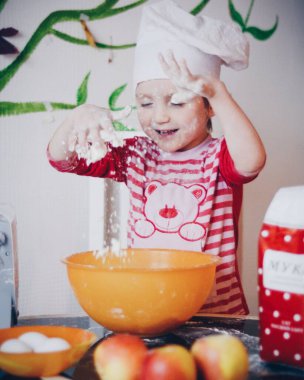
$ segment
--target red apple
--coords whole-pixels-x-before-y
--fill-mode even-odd
[[[171,345],[166,345],[162,347],[153,349],[148,352],[144,361],[140,380],[196,380],[196,367],[195,362],[190,352],[182,346],[173,344]]]
[[[104,340],[98,345],[94,351],[94,362],[96,371],[102,380],[138,380],[144,358],[148,350],[147,349],[144,343],[139,337],[126,334],[116,334],[118,335],[113,335]]]
[[[246,380],[248,373],[248,352],[241,340],[233,336],[219,334],[221,335],[212,335],[200,338],[195,341],[191,347],[191,351],[197,363],[199,369],[206,380]]]

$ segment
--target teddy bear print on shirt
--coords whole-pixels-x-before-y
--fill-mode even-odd
[[[169,183],[164,185],[158,181],[151,181],[145,190],[145,194],[144,214],[146,219],[137,220],[135,224],[135,233],[142,238],[147,238],[153,235],[157,231],[165,233],[176,233],[185,240],[190,241],[194,241],[202,239],[205,234],[205,230],[203,226],[196,222],[199,212],[199,206],[206,197],[206,189],[201,185],[184,186],[174,183]]]

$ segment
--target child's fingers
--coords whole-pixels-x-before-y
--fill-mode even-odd
[[[103,113],[100,118],[99,121],[100,129],[99,127],[99,132],[102,131],[113,131],[113,120],[111,115],[109,111],[109,114],[107,114]]]
[[[111,117],[113,121],[118,121],[124,119],[129,116],[132,111],[132,107],[128,105],[123,109],[119,111],[110,111]]]
[[[159,60],[163,70],[166,75],[172,80],[178,78],[180,74],[180,70],[171,50],[166,52],[166,58],[161,52],[159,55]]]
[[[187,63],[185,59],[182,59],[179,63],[179,64],[181,71],[184,75],[185,76],[189,78],[193,77],[193,76],[188,67]]]
[[[73,152],[74,152],[76,147],[77,141],[77,135],[75,133],[71,133],[68,137],[67,143],[68,145],[68,151]]]
[[[103,143],[103,142],[100,136],[100,129],[101,128],[98,127],[90,129],[88,136],[88,141],[94,145],[95,146],[102,145]]]
[[[182,73],[181,72],[179,64],[175,58],[175,57],[172,51],[170,49],[167,53],[167,62],[170,71],[173,75],[178,76]]]
[[[169,76],[170,67],[169,66],[164,57],[162,53],[159,53],[159,60],[163,70],[165,73],[165,74]]]
[[[107,148],[104,142],[100,143],[102,144],[96,143],[94,142],[90,147],[88,154],[86,158],[87,165],[89,165],[92,163],[94,163],[100,160],[105,156],[107,152]]]
[[[82,153],[86,153],[88,149],[87,132],[87,131],[82,130],[78,132],[77,141],[78,139],[78,144],[77,144]]]
[[[171,98],[171,102],[176,104],[183,103],[187,103],[187,102],[192,100],[197,95],[191,91],[187,90],[181,90],[177,92],[173,94],[173,95]]]

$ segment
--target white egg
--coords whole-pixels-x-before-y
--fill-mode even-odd
[[[23,334],[17,338],[29,346],[35,351],[35,349],[43,344],[48,338],[44,334],[37,332],[27,332]]]
[[[23,342],[18,339],[8,339],[2,343],[1,348],[0,347],[1,352],[12,353],[23,353],[32,352],[32,349],[27,344]]]
[[[61,338],[57,338],[53,337],[55,338],[50,338],[45,341],[38,347],[36,347],[34,351],[37,353],[49,352],[65,350],[69,349],[71,347],[69,343],[65,340]]]

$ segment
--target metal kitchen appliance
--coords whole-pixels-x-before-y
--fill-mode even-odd
[[[6,328],[16,324],[17,323],[18,309],[18,274],[17,251],[17,230],[15,213],[13,208],[11,205],[4,203],[0,203],[0,328]]]

